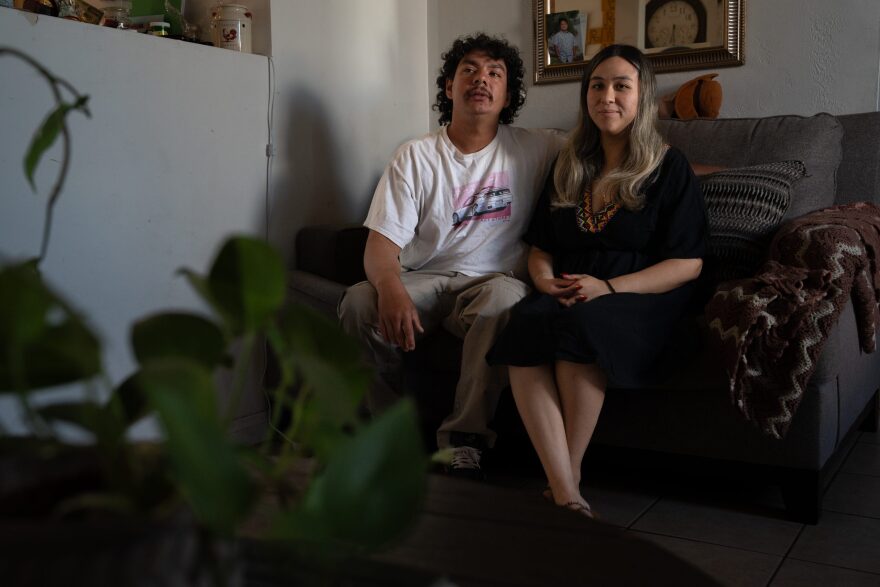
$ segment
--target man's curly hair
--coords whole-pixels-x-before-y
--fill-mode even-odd
[[[445,125],[451,123],[453,106],[452,100],[446,96],[446,81],[453,79],[457,68],[462,58],[473,51],[483,52],[491,58],[504,61],[507,72],[507,89],[511,103],[500,112],[500,124],[511,124],[525,101],[526,93],[523,78],[525,73],[523,62],[516,47],[512,46],[504,39],[494,38],[482,33],[477,33],[471,36],[457,38],[450,50],[442,55],[444,62],[436,81],[439,90],[433,109],[440,112],[439,125]]]

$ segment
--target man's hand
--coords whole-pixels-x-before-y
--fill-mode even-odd
[[[380,333],[386,341],[399,347],[405,351],[411,351],[415,349],[415,334],[424,332],[415,306],[399,279],[390,283],[378,290],[378,301],[379,327]]]
[[[368,279],[378,292],[378,305],[379,329],[381,336],[388,342],[396,345],[405,351],[415,350],[415,334],[424,332],[416,308],[401,281],[400,276],[401,269],[398,259],[400,248],[386,237],[371,230],[367,240],[364,258],[364,265]]]

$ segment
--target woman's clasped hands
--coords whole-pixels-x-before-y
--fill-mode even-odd
[[[610,291],[604,281],[587,274],[574,274],[564,273],[557,277],[546,277],[535,279],[534,284],[538,291],[556,297],[559,303],[567,308],[575,304],[590,301],[609,293]]]

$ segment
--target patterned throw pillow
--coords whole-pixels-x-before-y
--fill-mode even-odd
[[[706,263],[707,277],[715,284],[727,280],[748,277],[754,274],[764,259],[771,236],[780,223],[790,204],[792,185],[807,174],[804,162],[791,160],[723,170],[699,178],[705,202],[710,233]]]

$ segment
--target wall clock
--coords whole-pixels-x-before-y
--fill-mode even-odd
[[[645,24],[645,49],[658,48],[684,47],[697,43],[706,42],[706,34],[707,20],[705,7],[700,0],[650,0],[645,6],[644,20]]]

